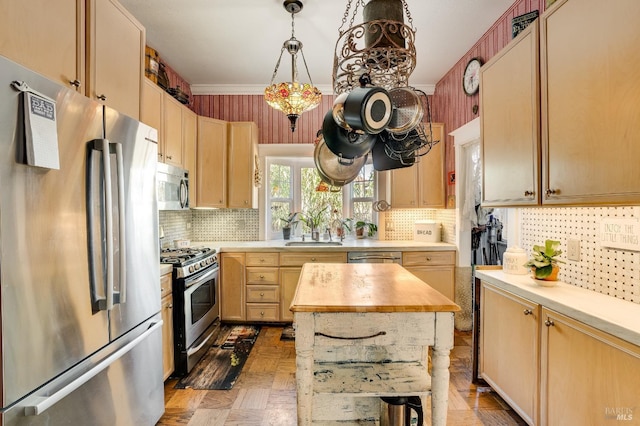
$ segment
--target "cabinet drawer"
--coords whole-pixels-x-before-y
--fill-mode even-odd
[[[247,268],[246,271],[247,276],[246,279],[247,284],[278,284],[279,268],[258,268],[254,267],[252,268]]]
[[[347,259],[347,255],[346,252],[335,253],[323,252],[303,252],[301,253],[282,253],[280,259],[280,264],[283,266],[301,266],[305,263],[346,263]]]
[[[455,265],[455,251],[426,251],[424,252],[403,252],[403,266],[409,266],[418,265],[422,266],[429,265]]]
[[[247,321],[278,321],[279,319],[278,311],[279,305],[277,304],[254,303],[250,304],[247,304]]]
[[[279,262],[279,253],[248,252],[246,255],[246,266],[278,266]]]
[[[246,301],[249,303],[257,302],[272,303],[279,303],[279,286],[254,285],[250,285],[246,287]]]
[[[172,275],[170,272],[169,274],[165,274],[160,277],[161,297],[162,298],[170,294],[172,294]]]

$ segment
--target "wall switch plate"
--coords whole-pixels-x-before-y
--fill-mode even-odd
[[[580,261],[580,240],[576,239],[569,239],[567,243],[567,259],[573,261]]]

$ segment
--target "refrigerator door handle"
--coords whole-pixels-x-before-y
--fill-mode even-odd
[[[101,230],[96,228],[98,221],[101,225],[104,216],[106,207],[102,201],[104,188],[103,181],[101,178],[102,173],[100,169],[101,159],[95,158],[102,155],[102,140],[92,140],[87,145],[86,195],[87,203],[87,223],[91,296],[91,304],[93,313],[106,310],[106,287],[102,281],[101,267],[103,264],[103,247],[101,242],[104,240]],[[101,211],[96,212],[97,208]]]
[[[125,228],[126,220],[125,192],[124,177],[124,169],[122,148],[122,144],[118,143],[112,143],[115,147],[117,171],[118,199],[119,231],[119,297],[116,303],[126,303],[126,297],[126,232]]]
[[[114,248],[113,235],[113,217],[112,213],[113,199],[111,177],[110,143],[107,139],[95,140],[101,143],[103,166],[103,171],[105,203],[106,241],[106,294],[107,304],[106,309],[109,311],[113,309],[114,303],[114,291],[113,287],[114,283],[114,267],[113,252]]]
[[[48,409],[103,371],[147,338],[151,334],[163,325],[163,321],[159,320],[158,322],[152,323],[146,331],[124,346],[100,362],[93,368],[85,373],[81,376],[50,396],[37,398],[35,404],[25,406],[25,416],[34,416],[42,414]]]

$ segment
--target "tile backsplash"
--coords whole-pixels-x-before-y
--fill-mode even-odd
[[[390,224],[391,229],[385,229],[385,240],[413,240],[414,236],[414,222],[418,220],[433,220],[442,224],[442,242],[455,243],[455,210],[451,209],[393,209],[385,212],[385,222]],[[384,223],[378,226],[385,227]]]
[[[192,234],[192,240],[197,241],[252,241],[259,240],[259,210],[255,209],[222,209],[218,210],[192,210],[193,229]]]
[[[546,239],[560,240],[563,253],[560,258],[566,262],[560,265],[560,279],[570,284],[640,304],[640,252],[607,248],[600,245],[600,222],[606,218],[640,220],[640,205],[630,207],[593,207],[559,208],[524,208],[519,210],[521,241],[522,247],[529,251],[534,244],[543,244]],[[568,239],[580,239],[580,261],[570,261],[566,259]]]

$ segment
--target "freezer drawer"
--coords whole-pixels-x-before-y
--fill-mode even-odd
[[[2,426],[86,425],[105,426],[155,425],[164,412],[164,393],[162,371],[161,347],[162,343],[161,316],[157,315],[88,359],[27,397],[19,401],[2,414]],[[75,390],[72,383],[80,383],[96,371],[100,371]],[[57,393],[63,397],[58,402],[49,400]],[[108,364],[112,356],[116,360]]]

